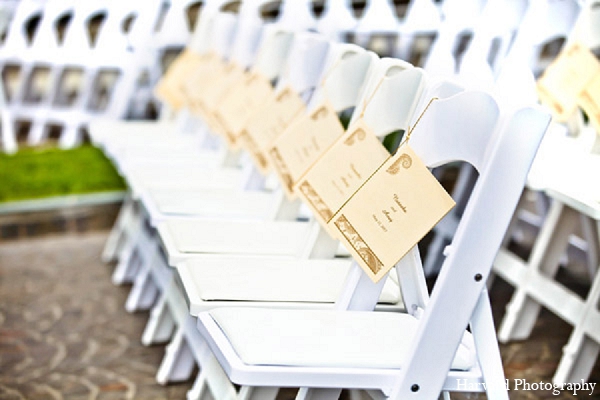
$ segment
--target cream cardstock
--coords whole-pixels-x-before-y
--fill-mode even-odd
[[[327,227],[327,223],[345,202],[390,155],[376,136],[363,121],[359,120],[348,129],[312,166],[298,181],[294,189],[300,198],[311,208],[317,219],[323,226]],[[327,228],[332,234],[336,231]]]
[[[156,95],[175,109],[179,109],[185,105],[187,101],[187,96],[183,89],[185,81],[192,78],[197,72],[211,67],[219,58],[216,53],[198,54],[186,48],[173,62],[169,67],[165,75],[159,82],[155,90]]]
[[[238,80],[242,79],[245,73],[244,69],[236,63],[225,63],[222,68],[218,68],[204,83],[201,88],[197,87],[191,88],[187,86],[186,91],[194,90],[194,107],[199,110],[202,115],[212,114],[218,103],[223,99],[230,89]]]
[[[580,95],[579,100],[579,104],[588,116],[591,123],[594,127],[598,135],[600,135],[600,73],[598,73],[586,87]]]
[[[295,120],[274,142],[268,151],[268,155],[275,170],[289,199],[295,198],[294,186],[298,180],[337,139],[344,134],[344,129],[334,108],[328,103],[324,103],[315,109],[312,113],[303,115]]]
[[[260,171],[264,173],[268,172],[270,167],[269,161],[267,157],[267,152],[270,146],[294,119],[297,116],[305,110],[305,104],[298,94],[292,88],[288,87],[282,90],[249,118],[247,124],[242,133],[242,144],[251,155]]]
[[[260,74],[255,72],[251,72],[233,86],[222,101],[218,104],[214,113],[214,118],[219,121],[226,134],[225,137],[231,146],[235,148],[239,147],[238,139],[246,125],[248,118],[272,97],[273,91],[273,87],[267,78]]]
[[[560,121],[565,121],[570,118],[576,109],[580,94],[592,80],[596,74],[600,73],[600,64],[588,48],[579,43],[575,43],[560,54],[546,70],[537,83],[538,94],[542,103],[550,107],[556,119]]]
[[[203,65],[194,71],[189,78],[181,82],[180,89],[185,95],[190,110],[195,114],[204,116],[204,100],[207,96],[206,91],[209,90],[213,94],[215,86],[217,89],[222,83],[227,75],[229,70],[234,66],[221,59],[215,59],[208,63]]]
[[[389,158],[339,210],[330,221],[330,225],[339,231],[338,237],[373,281],[377,282],[449,212],[456,204],[410,147],[405,143],[398,150],[395,155]]]

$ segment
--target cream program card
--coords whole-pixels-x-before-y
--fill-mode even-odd
[[[385,149],[379,140],[363,121],[361,120],[354,124],[328,149],[298,181],[295,190],[298,195],[313,211],[317,219],[334,235],[335,231],[327,227],[327,223],[335,213],[344,203],[389,156],[389,152]]]
[[[580,94],[596,74],[600,73],[600,64],[588,48],[579,43],[575,43],[561,53],[549,67],[538,81],[537,88],[541,102],[550,107],[556,119],[560,121],[565,121],[571,117],[577,106],[578,99]]]
[[[292,88],[286,87],[278,93],[269,101],[249,118],[246,126],[243,130],[241,137],[242,144],[251,155],[260,171],[264,173],[269,172],[270,164],[266,154],[270,146],[273,142],[299,114],[305,110],[305,105],[299,94],[295,92]]]
[[[186,48],[173,62],[157,86],[155,92],[157,96],[166,102],[175,109],[183,107],[188,100],[183,87],[186,81],[193,78],[198,72],[211,68],[220,59],[216,53],[198,54]]]
[[[588,116],[591,123],[594,127],[600,136],[600,73],[598,73],[586,87],[582,93],[580,94],[579,103]]]
[[[218,104],[214,113],[215,118],[223,128],[226,134],[225,137],[231,146],[235,148],[239,147],[238,139],[246,125],[247,119],[272,97],[273,87],[266,77],[256,72],[250,72],[243,79],[233,86],[223,100]]]
[[[295,198],[294,186],[298,180],[316,161],[323,152],[327,149],[344,133],[344,129],[335,110],[329,103],[325,103],[318,107],[310,114],[305,114],[295,120],[274,142],[268,152],[270,160],[282,183],[283,188],[290,199]]]
[[[438,222],[456,205],[452,199],[410,147],[404,143],[398,150],[394,156],[390,157],[342,207],[334,216],[329,223],[339,231],[339,238],[372,280],[377,282]]]

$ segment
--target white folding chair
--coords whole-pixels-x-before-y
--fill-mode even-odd
[[[408,293],[417,293],[422,286],[415,277],[422,276],[418,254],[414,249],[397,266],[405,303],[414,315],[356,311],[292,310],[283,311],[255,308],[221,308],[199,314],[198,328],[232,382],[242,385],[240,395],[264,399],[276,397],[273,387],[303,387],[296,398],[338,398],[340,388],[370,389],[373,398],[435,398],[444,390],[483,391],[486,382],[488,398],[508,399],[485,286],[485,280],[519,196],[532,158],[548,123],[548,116],[532,108],[520,110],[501,126],[496,126],[498,110],[492,98],[482,93],[466,92],[445,100],[434,102],[413,131],[411,146],[430,167],[458,159],[468,160],[478,168],[480,176],[431,297],[421,312]],[[362,298],[361,309],[372,308],[382,286],[369,283],[365,275],[356,267],[357,290],[354,299]],[[475,350],[469,348],[465,328],[470,322]],[[525,141],[521,135],[523,128],[536,132]],[[421,300],[427,297],[421,292]]]

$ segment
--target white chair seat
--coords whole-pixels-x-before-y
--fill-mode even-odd
[[[294,308],[289,303],[298,303],[297,307],[310,308],[310,303],[325,303],[331,306],[339,297],[353,260],[305,260],[270,257],[245,257],[224,256],[214,257],[208,256],[188,260],[178,265],[177,269],[187,297],[190,312],[194,317],[199,313],[215,306],[216,301],[240,301],[245,306],[257,306],[257,302],[267,302],[280,303],[277,308]],[[401,301],[399,287],[394,281],[387,279],[379,303],[396,305]]]
[[[125,121],[109,119],[98,119],[88,123],[88,131],[91,139],[94,145],[100,146],[107,142],[126,140],[140,140],[147,139],[153,136],[160,136],[165,135],[165,138],[172,134],[178,130],[176,121]]]
[[[411,340],[415,334],[418,326],[418,320],[408,314],[398,313],[322,310],[278,310],[255,308],[217,308],[207,313],[218,325],[231,344],[234,350],[244,363],[250,365],[306,366],[340,368],[402,368],[402,363],[411,347]],[[452,365],[453,370],[470,370],[475,364],[475,356],[473,351],[465,346],[460,345]]]
[[[176,189],[187,188],[191,189],[210,188],[232,188],[241,183],[244,172],[240,169],[226,168],[228,169],[210,169],[183,165],[181,168],[175,167],[168,167],[159,164],[140,170],[132,171],[128,176],[128,182],[133,198],[137,200],[142,192],[147,189],[155,188],[170,189]]]
[[[186,218],[187,219],[170,219],[156,225],[160,238],[166,250],[171,265],[177,264],[183,256],[196,253],[214,253],[269,255],[280,255],[298,256],[305,247],[305,243],[314,225],[308,222],[268,221],[213,219]]]
[[[160,218],[160,214],[167,215],[189,215],[218,217],[226,215],[253,218],[263,218],[273,212],[276,197],[272,192],[252,191],[241,191],[233,189],[216,188],[218,189],[199,189],[195,190],[183,189],[179,190],[171,189],[151,189],[142,195],[142,201],[146,208],[151,208],[151,211],[157,211],[157,215],[151,215],[152,220],[156,217]]]

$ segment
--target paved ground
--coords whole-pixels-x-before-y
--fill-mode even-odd
[[[129,287],[115,287],[110,282],[111,267],[101,263],[99,256],[106,236],[105,232],[77,235],[65,235],[0,243],[0,399],[184,399],[191,382],[163,387],[155,383],[154,374],[163,354],[164,346],[146,348],[141,345],[139,339],[147,317],[147,313],[129,314],[122,309]],[[512,380],[516,378],[526,379],[530,382],[550,381],[570,332],[570,327],[548,312],[544,312],[530,340],[503,346],[502,350],[507,377]],[[544,392],[510,391],[511,399],[551,399],[600,398],[600,388],[596,388],[594,396],[581,395],[576,397],[564,392],[557,396]],[[501,316],[510,294],[510,286],[501,283],[494,286],[491,294],[496,315]],[[574,277],[566,276],[577,289],[585,290],[585,284]],[[600,382],[600,372],[597,366],[590,381]],[[462,399],[484,399],[483,395],[458,397]],[[281,398],[289,398],[290,394],[285,392]]]

